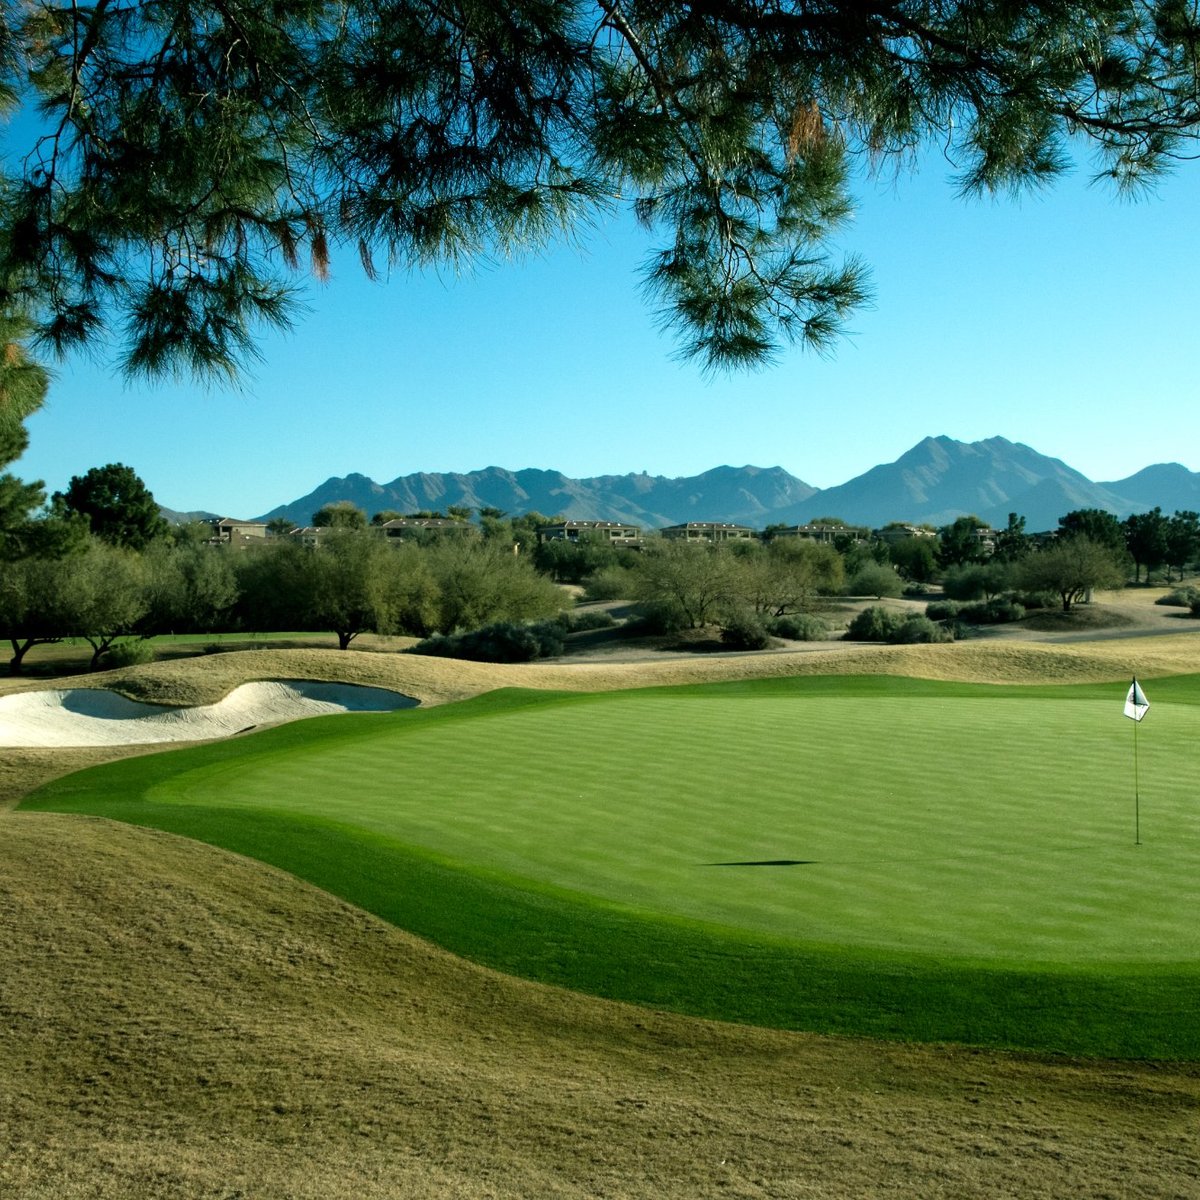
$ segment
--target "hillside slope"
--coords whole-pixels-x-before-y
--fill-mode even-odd
[[[450,957],[289,877],[206,846],[106,822],[37,814],[3,814],[0,841],[0,1097],[0,1193],[28,1200],[138,1200],[143,1197],[623,1197],[1047,1197],[1111,1194],[1162,1197],[1196,1194],[1200,1179],[1195,1123],[1200,1104],[1200,1072],[1194,1069],[1097,1064],[835,1040],[708,1024],[592,1000],[502,977]]]

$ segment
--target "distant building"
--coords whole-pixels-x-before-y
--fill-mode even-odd
[[[319,545],[322,535],[328,532],[329,527],[306,526],[294,528],[286,535],[303,545],[314,546]]]
[[[829,544],[840,538],[848,538],[856,542],[865,541],[870,535],[870,531],[865,527],[822,523],[810,524],[773,528],[769,531],[772,538],[801,538]]]
[[[442,534],[471,535],[479,533],[479,528],[471,522],[449,518],[427,518],[408,517],[389,520],[378,527],[386,537],[399,539],[410,538],[417,538],[434,533]]]
[[[936,530],[924,527],[896,523],[874,531],[875,537],[888,543],[902,541],[908,538],[934,538],[938,536]]]
[[[212,518],[207,522],[211,529],[210,541],[215,543],[234,544],[257,544],[268,536],[267,523],[252,521],[244,521],[226,517]]]
[[[599,539],[614,545],[635,545],[641,542],[641,530],[639,526],[610,521],[568,520],[541,527],[538,535],[544,540],[557,540],[578,541],[582,537]]]
[[[756,530],[749,527],[728,523],[699,521],[701,522],[688,522],[662,528],[660,532],[663,538],[690,542],[721,542],[732,540],[754,539],[759,536]]]

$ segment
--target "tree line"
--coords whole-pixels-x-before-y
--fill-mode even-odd
[[[423,543],[385,539],[352,521],[330,522],[318,546],[285,537],[267,539],[249,552],[210,543],[212,529],[204,523],[168,527],[149,490],[129,467],[114,463],[76,478],[39,513],[10,524],[0,545],[0,633],[12,646],[11,670],[19,671],[30,648],[76,638],[91,645],[93,669],[137,653],[129,647],[166,633],[333,631],[343,649],[363,632],[426,635],[480,626],[492,620],[523,621],[554,614],[563,606],[562,591],[525,556],[514,554],[512,540],[443,538]]]
[[[938,529],[891,526],[870,537],[832,516],[818,521],[833,533],[826,543],[783,534],[770,526],[761,538],[697,546],[650,536],[635,550],[583,532],[577,540],[541,538],[541,530],[558,519],[533,512],[511,517],[497,509],[448,511],[449,528],[411,529],[403,539],[384,537],[376,527],[396,514],[367,515],[349,503],[329,505],[312,515],[321,535],[317,544],[276,535],[249,549],[211,544],[212,529],[204,523],[168,527],[145,484],[123,464],[110,464],[74,478],[38,512],[0,526],[0,633],[12,646],[11,670],[19,671],[30,648],[77,638],[91,645],[93,668],[138,656],[137,644],[166,633],[332,631],[343,650],[363,632],[442,638],[499,622],[522,623],[553,616],[570,603],[560,584],[579,585],[589,600],[633,600],[645,629],[663,632],[717,626],[730,645],[759,646],[772,636],[815,639],[828,633],[819,611],[826,598],[841,594],[879,598],[922,594],[936,579],[947,598],[929,611],[936,619],[999,620],[1049,594],[1067,611],[1092,589],[1150,580],[1153,571],[1182,574],[1200,555],[1200,516],[1188,510],[1165,516],[1158,508],[1123,520],[1094,508],[1067,513],[1052,536],[1027,534],[1018,515],[985,542],[980,520],[966,515]]]

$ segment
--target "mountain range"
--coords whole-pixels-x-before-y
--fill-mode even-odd
[[[648,529],[690,521],[718,521],[760,527],[770,524],[800,524],[824,515],[875,527],[894,521],[945,525],[961,515],[974,514],[993,526],[1004,527],[1011,512],[1025,517],[1029,532],[1055,528],[1059,517],[1075,509],[1097,508],[1122,517],[1159,506],[1168,514],[1181,509],[1200,510],[1200,475],[1176,463],[1152,465],[1123,480],[1095,483],[1061,461],[999,436],[969,443],[943,436],[927,437],[892,463],[878,465],[845,483],[819,490],[778,467],[720,466],[696,476],[673,478],[637,473],[574,479],[552,470],[490,467],[466,473],[413,473],[382,485],[361,474],[330,478],[307,495],[263,514],[259,520],[283,517],[301,525],[311,522],[312,514],[328,503],[347,500],[371,514],[387,509],[405,512],[446,509],[450,505],[497,508],[513,515],[531,511],[578,520],[608,520],[636,524]]]

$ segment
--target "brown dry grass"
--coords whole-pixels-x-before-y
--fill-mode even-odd
[[[603,1002],[503,977],[447,955],[272,869],[183,839],[86,818],[0,812],[0,1194],[25,1200],[184,1197],[657,1197],[1011,1197],[1200,1196],[1200,1068],[1050,1060],[948,1048],[884,1045],[708,1024]],[[783,674],[866,672],[1009,683],[1148,677],[1200,671],[1200,639],[1178,635],[1060,646],[1006,640],[931,647],[828,647],[779,654],[503,667],[394,655],[297,649],[225,654],[73,680],[171,703],[211,702],[248,679],[305,677],[389,686],[438,704],[504,685],[596,689]],[[0,806],[47,777],[127,751],[113,749],[4,752],[0,757]]]
[[[254,1197],[821,1197],[1188,1196],[1200,1192],[1196,1121],[1200,1106],[1200,1070],[1189,1068],[1109,1065],[791,1035],[683,1019],[526,984],[461,962],[274,870],[182,839],[102,822],[40,813],[0,816],[0,916],[5,954],[0,995],[0,1194],[21,1198]]]

